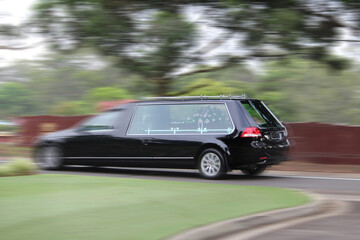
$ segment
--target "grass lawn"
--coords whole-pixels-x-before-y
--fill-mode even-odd
[[[22,239],[53,240],[61,239],[66,240],[78,239],[91,240],[122,239],[126,240],[135,239],[160,239],[192,227],[262,211],[294,206],[306,203],[310,201],[308,197],[295,191],[279,188],[184,182],[97,177],[68,175],[48,174],[50,175],[38,175],[0,178],[0,240]]]

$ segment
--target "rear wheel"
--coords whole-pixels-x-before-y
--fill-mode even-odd
[[[45,146],[47,147],[42,147],[38,149],[36,154],[36,158],[35,160],[37,164],[41,169],[50,170],[54,170],[59,169],[61,168],[63,164],[62,153],[59,147],[55,146]]]
[[[225,163],[223,155],[218,150],[214,149],[206,149],[206,150],[202,152],[199,158],[198,163],[198,168],[202,177],[209,179],[217,179],[224,175],[225,171]]]
[[[268,166],[262,165],[252,165],[245,169],[241,169],[242,172],[246,175],[250,176],[254,176],[259,175],[264,172],[267,167]]]

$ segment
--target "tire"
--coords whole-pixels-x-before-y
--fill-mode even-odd
[[[250,176],[254,176],[259,175],[264,172],[267,167],[268,166],[263,165],[259,166],[260,165],[252,165],[254,166],[250,166],[250,167],[245,169],[241,169],[241,170],[245,175]]]
[[[222,177],[225,174],[226,170],[225,162],[224,157],[222,153],[215,149],[205,149],[200,155],[198,159],[198,168],[200,173],[202,177],[209,179],[218,179]]]
[[[60,169],[63,165],[63,163],[62,152],[60,148],[56,146],[45,146],[47,147],[42,147],[37,150],[36,152],[35,161],[39,168],[46,170],[55,170]]]

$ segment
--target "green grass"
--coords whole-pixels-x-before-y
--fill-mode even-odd
[[[296,191],[278,188],[199,183],[98,177],[51,174],[0,178],[0,236],[1,240],[23,239],[50,240],[65,239],[103,240],[110,239],[160,239],[184,230],[209,223],[267,210],[289,207],[306,203],[310,201],[308,197]]]

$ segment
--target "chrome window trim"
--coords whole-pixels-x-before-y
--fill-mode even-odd
[[[106,129],[99,129],[87,130],[83,130],[83,132],[108,132],[116,130],[115,129],[113,126],[112,128]]]
[[[187,103],[180,102],[178,103],[144,103],[136,104],[134,111],[133,111],[131,119],[126,132],[126,136],[178,136],[182,136],[186,135],[189,136],[193,135],[197,136],[208,135],[229,135],[235,132],[235,126],[233,120],[226,102],[215,102]],[[174,134],[130,134],[128,133],[133,121],[138,106],[142,106],[161,105],[195,105],[198,104],[221,104],[225,105],[227,113],[228,113],[232,126],[232,131],[228,133],[202,133]]]

